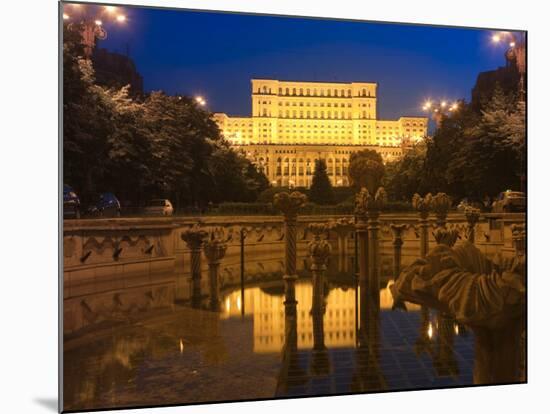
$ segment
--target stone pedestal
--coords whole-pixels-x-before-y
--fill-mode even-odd
[[[294,192],[290,194],[286,192],[275,194],[274,201],[274,206],[284,214],[285,255],[285,272],[283,279],[285,282],[285,291],[288,293],[284,299],[295,303],[294,286],[297,277],[296,270],[297,248],[296,240],[297,214],[300,208],[305,205],[307,199],[305,195],[299,192]]]
[[[390,227],[392,231],[393,235],[393,272],[394,278],[398,277],[401,270],[401,263],[403,240],[402,236],[404,231],[408,226],[405,224],[398,225],[394,224],[391,224]]]
[[[209,234],[199,226],[195,226],[192,228],[185,231],[180,236],[190,250],[191,280],[191,298],[192,306],[196,307],[200,306],[201,298],[201,276],[202,272],[201,265],[201,252],[203,243]]]
[[[324,273],[327,267],[327,261],[331,252],[331,246],[326,240],[322,239],[322,235],[325,234],[329,227],[324,225],[317,225],[313,224],[308,227],[314,233],[314,240],[308,244],[309,253],[312,261],[311,269],[313,281],[312,298],[312,306],[311,310],[313,329],[313,351],[310,371],[315,375],[326,375],[329,371],[329,359],[327,350],[324,340],[324,329],[323,322],[325,310],[325,296],[324,287],[326,282]]]
[[[464,212],[468,225],[468,231],[467,238],[470,243],[475,244],[476,239],[475,230],[476,225],[479,220],[480,214],[480,210],[472,207],[466,207],[465,212]]]
[[[204,251],[209,267],[209,281],[210,299],[209,303],[211,309],[216,311],[220,309],[219,280],[219,268],[221,261],[225,255],[227,248],[227,244],[213,235],[204,245]]]

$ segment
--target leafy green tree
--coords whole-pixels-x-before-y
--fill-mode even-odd
[[[234,151],[222,138],[219,130],[210,113],[199,107],[193,99],[185,96],[169,96],[159,90],[141,98],[129,96],[129,87],[109,88],[97,85],[92,61],[82,58],[82,47],[78,33],[64,26],[64,69],[63,124],[64,180],[75,188],[85,202],[98,192],[114,191],[124,204],[141,205],[154,197],[169,197],[177,207],[186,206],[202,207],[210,202],[235,201],[254,201],[262,191],[269,187],[268,179],[242,153]]]
[[[423,141],[413,146],[410,150],[406,152],[402,158],[393,162],[387,163],[385,167],[385,175],[383,179],[383,185],[391,199],[398,200],[409,201],[415,193],[425,193],[429,191],[423,178],[426,159],[426,143]]]
[[[323,205],[330,204],[334,204],[334,195],[333,188],[327,173],[327,166],[325,160],[321,159],[315,160],[315,167],[311,187],[309,191],[309,198],[312,202]]]
[[[358,190],[365,186],[373,195],[380,186],[385,170],[384,164],[380,154],[374,150],[367,150],[369,149],[350,154],[349,173],[348,174],[352,185]]]

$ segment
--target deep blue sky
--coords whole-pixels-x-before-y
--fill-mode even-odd
[[[99,45],[124,54],[129,47],[129,53],[143,77],[146,90],[163,90],[170,93],[200,94],[207,98],[209,110],[226,112],[231,115],[250,115],[250,78],[257,77],[296,80],[341,81],[374,81],[379,83],[378,109],[380,118],[395,118],[401,115],[422,115],[421,104],[426,98],[469,99],[471,89],[479,72],[493,69],[504,64],[503,47],[496,47],[490,42],[491,32],[486,30],[446,28],[390,24],[246,15],[139,8],[125,8],[128,20],[123,26],[106,23],[109,37]]]

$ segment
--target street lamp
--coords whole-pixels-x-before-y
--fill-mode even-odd
[[[63,20],[69,21],[68,28],[80,31],[81,43],[84,48],[84,54],[87,59],[91,57],[93,49],[95,46],[96,39],[103,40],[107,38],[107,32],[103,26],[103,18],[107,21],[112,20],[121,23],[126,22],[126,16],[120,12],[120,8],[113,6],[100,6],[76,4],[68,4],[64,6]]]
[[[503,31],[493,34],[492,39],[493,43],[498,44],[508,42],[508,48],[505,53],[506,59],[511,63],[515,62],[518,71],[520,75],[519,86],[519,98],[521,101],[525,101],[525,88],[526,58],[526,47],[524,34],[516,33],[514,32]]]
[[[206,102],[202,96],[197,96],[196,95],[195,100],[200,106],[205,106],[206,104]]]
[[[460,105],[456,102],[451,103],[447,100],[443,100],[437,101],[428,100],[423,103],[422,110],[425,112],[430,112],[432,116],[432,119],[436,122],[436,126],[439,127],[444,115],[448,115],[458,110]]]

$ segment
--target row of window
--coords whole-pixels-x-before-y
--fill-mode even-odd
[[[317,88],[309,89],[311,88],[286,88],[278,87],[278,95],[295,96],[320,96],[351,97],[352,93],[351,89],[338,89],[322,88],[318,90]],[[271,88],[266,86],[258,87],[257,92],[259,94],[273,94]],[[357,96],[370,97],[371,95],[370,90],[364,88],[356,92]]]
[[[282,110],[278,112],[278,118],[305,119],[346,119],[351,120],[352,116],[351,112],[337,111],[327,111],[325,117],[325,111],[319,111],[321,112],[313,111],[314,112],[308,111],[298,111],[294,110],[290,111],[289,110],[283,111]],[[258,116],[268,117],[272,117],[272,112],[265,108],[260,112],[259,111]],[[359,119],[373,119],[370,114],[366,111],[361,111]]]

